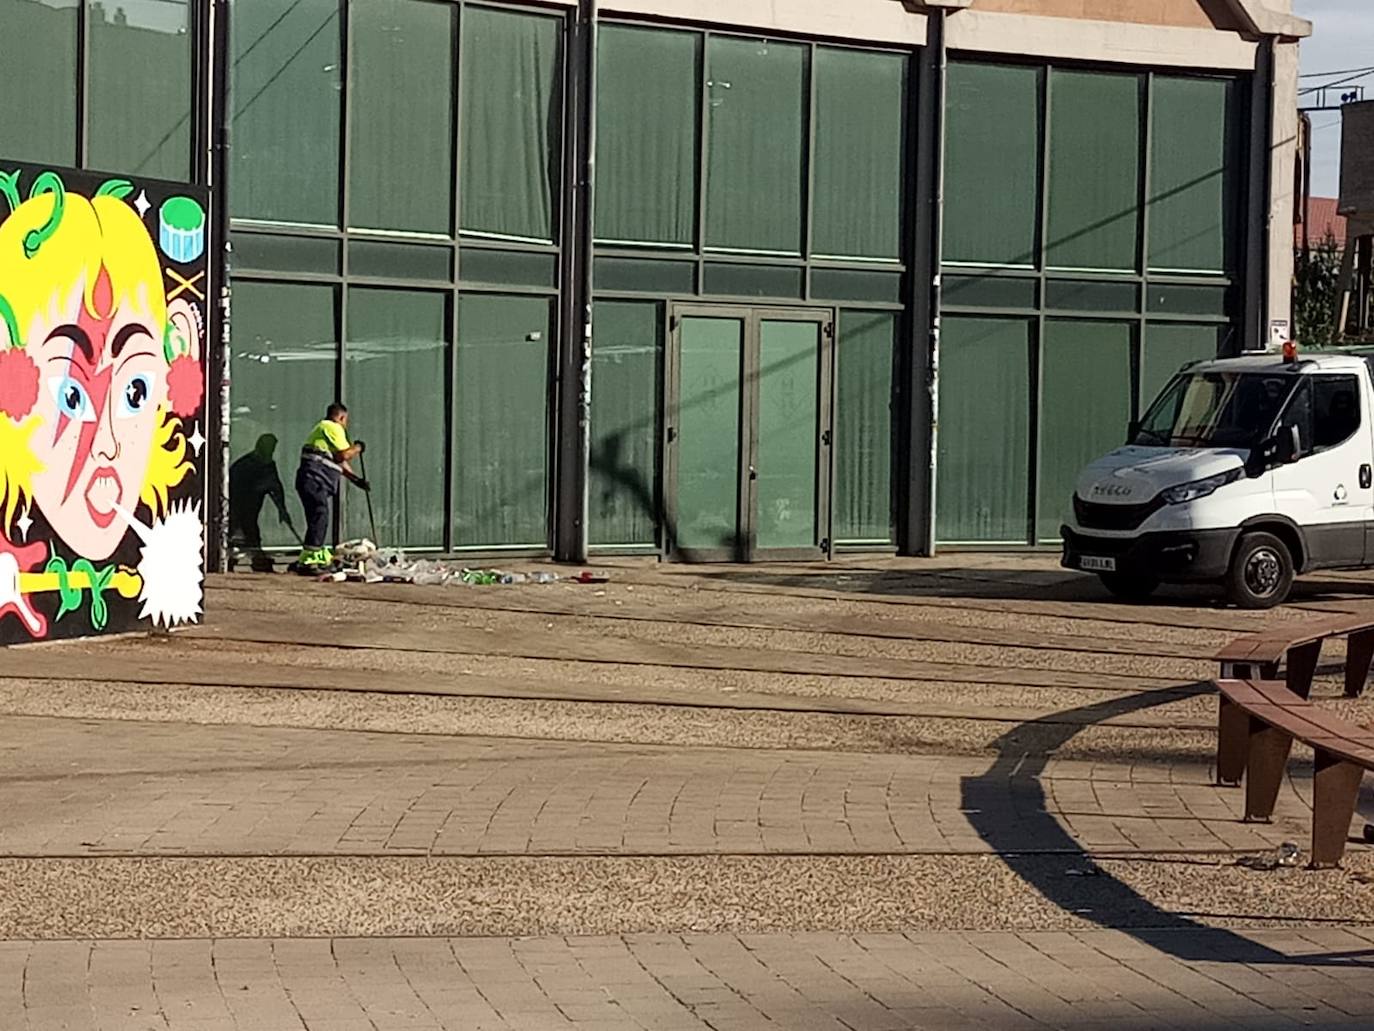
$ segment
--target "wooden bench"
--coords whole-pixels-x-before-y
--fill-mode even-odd
[[[1285,666],[1284,677],[1290,691],[1299,698],[1308,699],[1324,642],[1330,638],[1347,637],[1347,655],[1344,674],[1346,696],[1353,698],[1363,694],[1374,656],[1374,620],[1369,615],[1357,616],[1343,615],[1338,617],[1305,621],[1238,638],[1227,645],[1216,655],[1222,680],[1277,679],[1280,662]]]
[[[1364,771],[1374,771],[1374,731],[1364,729],[1297,696],[1281,681],[1218,680],[1217,685],[1221,697],[1218,751],[1218,779],[1225,783],[1238,783],[1243,772],[1245,783],[1245,820],[1269,820],[1272,816],[1295,738],[1313,747],[1315,759],[1311,861],[1313,869],[1339,866],[1344,853]]]

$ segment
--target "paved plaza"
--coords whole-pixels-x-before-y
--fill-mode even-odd
[[[1297,750],[1272,824],[1242,823],[1243,792],[1214,785],[1216,648],[1234,636],[1279,621],[1374,609],[1374,580],[1341,576],[1305,581],[1289,607],[1266,615],[1226,609],[1204,594],[1177,591],[1139,608],[1110,603],[1093,581],[1060,572],[1047,557],[967,556],[778,567],[608,566],[609,583],[454,587],[330,585],[246,574],[211,580],[206,626],[186,633],[13,648],[0,671],[0,1030],[303,1031],[422,1029],[805,1029],[1370,1027],[1374,1007],[1374,851],[1352,843],[1343,870],[1265,869],[1284,841],[1308,846],[1312,788],[1310,754]],[[1361,722],[1374,721],[1374,701],[1340,699],[1338,652],[1318,671],[1317,700]],[[1351,830],[1358,837],[1374,806],[1366,796]]]

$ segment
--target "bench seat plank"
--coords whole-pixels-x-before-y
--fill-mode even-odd
[[[1316,773],[1313,798],[1312,865],[1319,868],[1340,865],[1361,781],[1365,770],[1374,771],[1374,731],[1356,724],[1293,693],[1284,681],[1218,680],[1216,684],[1219,694],[1217,777],[1220,784],[1237,783],[1245,776],[1245,820],[1270,820],[1295,739],[1313,748]]]

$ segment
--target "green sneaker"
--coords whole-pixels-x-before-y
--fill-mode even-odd
[[[297,560],[297,565],[301,567],[322,568],[330,566],[333,562],[332,551],[326,547],[313,549],[309,548],[303,548]]]

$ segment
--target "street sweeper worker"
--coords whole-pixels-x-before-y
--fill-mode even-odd
[[[371,491],[368,482],[354,473],[347,463],[366,449],[363,441],[350,442],[347,435],[348,411],[344,404],[336,402],[329,406],[325,418],[312,428],[303,446],[296,478],[296,488],[306,516],[306,530],[297,566],[302,571],[315,571],[331,565],[334,557],[325,543],[329,532],[332,503],[337,496],[342,478],[346,477],[362,490]]]

